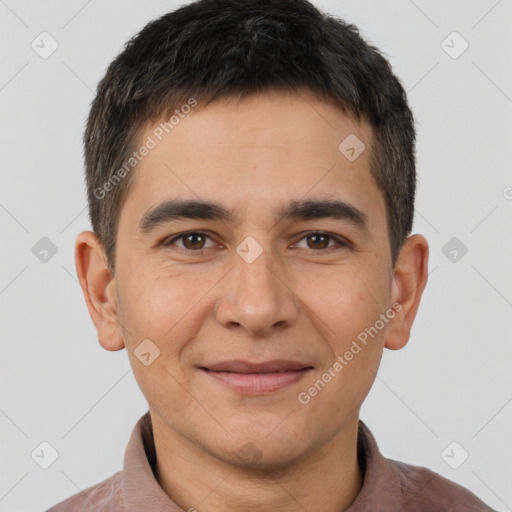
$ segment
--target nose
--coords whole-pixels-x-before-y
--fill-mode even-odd
[[[233,255],[233,269],[229,274],[216,305],[216,314],[217,320],[223,327],[243,329],[252,336],[259,336],[264,337],[279,329],[283,329],[292,325],[297,321],[299,313],[299,300],[293,290],[293,283],[282,267],[274,260],[269,252],[264,250],[255,260],[249,263],[237,254]]]

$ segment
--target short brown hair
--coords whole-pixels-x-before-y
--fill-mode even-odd
[[[120,210],[133,179],[126,164],[134,150],[139,131],[147,122],[162,119],[193,98],[204,106],[217,99],[272,90],[288,91],[309,90],[358,119],[364,118],[371,125],[375,142],[372,158],[371,172],[385,199],[391,256],[393,267],[403,243],[412,230],[416,183],[415,160],[415,132],[413,116],[408,106],[405,92],[387,60],[361,37],[355,26],[321,12],[306,0],[199,0],[181,7],[149,23],[129,41],[108,68],[91,106],[84,137],[87,193],[91,224],[104,248],[112,274],[115,268],[115,245]]]

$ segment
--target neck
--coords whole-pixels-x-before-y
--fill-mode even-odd
[[[358,417],[352,418],[335,437],[314,452],[284,467],[265,469],[247,469],[225,463],[186,439],[168,426],[158,415],[152,415],[153,433],[157,458],[155,477],[166,494],[185,511],[212,512],[221,510],[227,512],[272,510],[276,512],[285,512],[311,510],[321,510],[327,512],[341,512],[347,510],[361,490],[363,478],[357,461],[357,439]]]

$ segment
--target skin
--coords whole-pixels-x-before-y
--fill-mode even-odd
[[[134,175],[134,185],[121,209],[116,250],[116,276],[110,274],[102,247],[93,232],[80,232],[76,244],[76,268],[100,343],[106,350],[126,349],[137,381],[148,402],[153,425],[157,459],[156,478],[164,490],[184,511],[194,507],[199,511],[272,510],[276,511],[319,510],[330,512],[346,510],[361,490],[362,478],[356,455],[357,428],[360,408],[375,379],[384,348],[396,350],[406,345],[427,279],[428,243],[419,233],[408,237],[392,269],[384,199],[369,171],[373,132],[365,121],[357,121],[309,93],[274,93],[219,101],[192,111],[141,161]],[[237,393],[197,368],[228,359],[263,361],[271,359],[301,360],[315,368],[301,380],[274,392],[256,396]],[[222,203],[236,214],[236,224],[215,220],[180,220],[166,223],[144,236],[137,228],[146,210],[169,198],[213,200]],[[335,198],[350,203],[368,215],[368,234],[345,220],[331,219],[275,221],[275,211],[290,200]],[[396,302],[402,307],[377,335],[306,405],[297,399],[299,393],[308,390],[365,329],[374,324]],[[366,150],[351,163],[337,147],[352,132],[366,145]],[[248,235],[254,238],[264,251],[254,262],[248,264],[235,250]],[[147,367],[133,353],[142,340],[150,338],[161,354]],[[200,230],[209,236],[194,241],[179,239],[170,245],[163,245],[183,231]],[[337,245],[335,238],[314,239],[315,232],[325,232],[351,242],[346,246]],[[139,138],[143,142],[155,127],[146,125]],[[253,460],[240,459],[249,448]]]

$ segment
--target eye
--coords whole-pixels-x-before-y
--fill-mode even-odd
[[[301,240],[306,240],[307,249],[317,250],[328,249],[338,246],[345,247],[350,245],[341,239],[327,233],[321,232],[313,232],[305,235]],[[335,242],[334,246],[330,245],[331,240]]]
[[[194,252],[199,252],[205,249],[212,247],[212,245],[208,246],[205,245],[207,240],[212,240],[210,236],[205,233],[197,231],[192,231],[179,234],[169,240],[162,242],[164,246],[176,245],[182,249]],[[349,247],[349,243],[340,238],[330,234],[322,232],[311,232],[303,236],[299,242],[306,240],[306,247],[302,248],[318,251],[328,249],[332,249],[336,247]]]
[[[206,238],[212,240],[209,236],[201,232],[191,232],[183,233],[163,243],[164,246],[175,245],[186,250],[195,251],[200,251],[207,248],[205,245]],[[182,241],[182,245],[175,244],[176,241]]]

